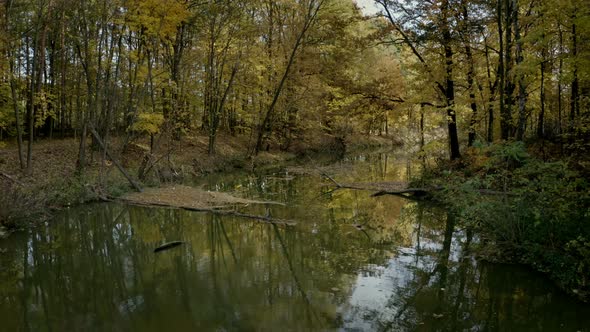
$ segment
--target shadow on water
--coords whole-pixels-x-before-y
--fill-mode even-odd
[[[211,189],[238,192],[241,196],[285,202],[288,206],[249,207],[247,211],[300,221],[297,226],[286,228],[239,219],[168,209],[152,209],[113,204],[97,204],[78,207],[61,213],[52,224],[0,242],[0,331],[131,331],[192,330],[207,331],[294,330],[407,331],[587,331],[590,324],[590,307],[578,303],[559,292],[544,278],[523,268],[475,262],[471,254],[478,237],[459,228],[454,218],[441,208],[394,197],[370,198],[367,192],[341,190],[324,195],[329,189],[318,175],[300,175],[278,171],[262,174],[233,174],[209,177],[204,185]],[[381,154],[350,158],[337,167],[332,175],[344,182],[402,180],[411,172],[405,160],[398,162],[394,156]],[[183,241],[184,245],[154,254],[154,248],[169,241]]]

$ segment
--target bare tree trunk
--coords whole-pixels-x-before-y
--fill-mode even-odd
[[[39,27],[37,26],[34,39],[34,48],[32,61],[32,65],[30,73],[30,80],[29,93],[27,105],[28,136],[27,157],[27,164],[26,173],[31,175],[32,171],[32,146],[34,138],[35,110],[35,100],[36,94],[35,94],[37,86],[36,81],[39,79],[37,73],[39,70],[38,57],[39,59]]]
[[[87,121],[86,115],[83,115],[83,123],[80,140],[79,151],[77,165],[77,171],[79,174],[83,174],[86,164],[86,157],[87,135],[87,125],[88,119]]]

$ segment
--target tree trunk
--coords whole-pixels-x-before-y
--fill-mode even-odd
[[[16,84],[14,74],[14,60],[11,58],[10,62],[11,72],[10,86],[11,90],[11,96],[13,101],[13,105],[15,117],[17,133],[17,137],[18,153],[20,169],[23,170],[25,169],[25,163],[23,157],[23,147],[22,134],[23,136],[20,118],[20,114],[17,97],[16,90]]]
[[[86,164],[86,156],[87,134],[87,120],[85,115],[83,115],[83,123],[80,140],[79,151],[77,163],[77,171],[79,174],[83,174]]]
[[[511,0],[504,0],[505,20],[499,24],[505,24],[505,37],[504,60],[504,72],[503,76],[504,82],[504,104],[501,110],[501,136],[503,140],[508,140],[512,135],[513,127],[512,108],[513,110],[514,99],[513,95],[515,88],[513,71],[512,70],[513,61],[512,56],[512,48],[513,44],[512,39],[512,28],[513,12],[511,8]]]
[[[447,108],[448,122],[448,130],[450,149],[450,159],[455,160],[461,157],[459,146],[455,107],[455,95],[453,75],[453,61],[452,38],[449,25],[448,18],[450,8],[448,0],[443,0],[442,5],[443,24],[442,27],[443,45],[445,56],[446,75],[445,90],[445,95]]]
[[[497,67],[494,81],[492,84],[491,66],[489,54],[489,48],[487,43],[487,39],[485,39],[485,54],[487,74],[489,91],[488,102],[487,108],[488,108],[487,138],[487,142],[493,142],[494,136],[494,108],[495,96],[500,79],[500,74],[501,68],[502,58],[500,55],[499,60],[498,67]]]
[[[497,0],[497,19],[498,33],[499,43],[498,66],[498,71],[497,73],[499,85],[499,103],[501,135],[501,139],[508,139],[508,131],[506,122],[505,105],[506,102],[505,97],[506,77],[505,66],[504,31],[503,26],[504,22],[503,15],[503,0]]]
[[[523,73],[518,73],[518,85],[519,89],[518,98],[518,113],[517,140],[522,141],[525,133],[526,116],[525,112],[526,96],[526,90]],[[518,0],[513,0],[512,8],[513,12],[513,22],[515,35],[516,49],[516,67],[520,66],[524,62],[523,49],[523,42],[521,38],[519,19],[519,9]]]
[[[259,128],[255,147],[254,154],[256,155],[261,151],[263,143],[263,139],[267,131],[277,103],[285,83],[289,75],[297,53],[302,44],[307,31],[315,22],[316,17],[324,2],[324,0],[310,0],[308,7],[307,12],[303,26],[297,38],[288,60],[287,65],[280,81],[274,92],[272,101]]]
[[[563,43],[563,32],[560,25],[559,30],[559,50],[560,58],[559,56],[558,83],[557,87],[558,99],[558,132],[560,136],[563,132],[563,89],[562,85],[563,75],[563,63],[564,65],[563,56],[564,52]]]
[[[573,63],[573,76],[571,86],[571,98],[570,102],[571,106],[570,113],[570,128],[574,128],[574,122],[577,115],[579,115],[579,86],[577,58],[578,51],[577,40],[577,28],[576,23],[572,22],[572,47],[571,52]],[[575,13],[572,17],[572,21],[576,19]]]
[[[540,104],[540,111],[538,119],[537,130],[537,136],[539,139],[543,139],[545,135],[545,126],[544,122],[546,102],[545,79],[546,63],[547,51],[545,47],[542,51],[542,56],[543,58],[541,62],[541,66],[540,71],[541,69]]]
[[[471,147],[475,141],[476,137],[476,128],[478,112],[476,100],[475,87],[475,64],[471,47],[471,40],[470,33],[463,31],[463,41],[468,64],[467,80],[468,86],[470,105],[472,112],[468,136],[468,146]],[[462,2],[462,11],[464,23],[467,25],[469,24],[469,15],[467,5],[463,0]]]

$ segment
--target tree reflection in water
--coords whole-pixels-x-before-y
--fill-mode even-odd
[[[276,206],[271,211],[274,217],[299,220],[297,227],[288,228],[230,218],[176,210],[139,208],[113,204],[88,205],[64,211],[51,226],[36,228],[28,234],[18,234],[0,243],[5,253],[0,256],[0,329],[10,331],[49,331],[274,330],[296,330],[455,331],[459,330],[504,331],[549,330],[582,331],[590,325],[590,309],[561,294],[547,280],[522,268],[475,262],[470,252],[478,241],[476,236],[467,232],[443,209],[394,197],[370,198],[364,192],[338,191],[326,195],[319,177],[278,174],[210,178],[216,190],[239,191],[243,196],[289,203],[286,207]],[[373,157],[351,161],[363,166],[362,172],[350,167],[337,176],[344,182],[361,178],[365,181],[391,180],[408,173],[393,158]],[[184,245],[156,254],[152,250],[163,242],[182,240]],[[249,207],[251,213],[267,213],[262,207]]]

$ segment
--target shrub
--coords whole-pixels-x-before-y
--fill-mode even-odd
[[[0,196],[0,225],[10,228],[19,228],[23,223],[31,220],[35,217],[44,213],[44,200],[38,195],[34,193],[26,191],[15,184],[0,182],[0,192],[3,192]]]
[[[468,160],[476,160],[479,166],[468,165],[459,171],[439,171],[439,178],[430,180],[445,188],[438,198],[446,203],[458,216],[460,221],[479,232],[487,256],[491,253],[494,259],[515,261],[529,264],[542,271],[546,272],[564,288],[582,294],[589,294],[590,256],[590,217],[590,185],[584,175],[580,173],[575,165],[564,161],[544,162],[531,156],[522,143],[509,143],[490,147],[475,148],[472,152],[479,156],[468,156]]]

